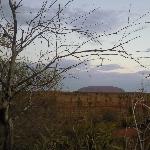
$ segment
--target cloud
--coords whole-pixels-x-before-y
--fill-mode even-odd
[[[149,75],[150,73],[150,71],[143,70],[141,71],[136,72],[139,73],[141,75]]]
[[[104,9],[95,9],[95,11],[91,12],[89,12],[82,10],[78,8],[72,11],[68,9],[65,11],[66,15],[70,17],[69,19],[72,18],[70,21],[70,25],[71,24],[85,30],[89,30],[91,32],[96,32],[101,33],[101,32],[113,30],[119,27],[124,21],[124,17],[126,13],[125,11],[108,10]]]
[[[28,3],[30,2],[26,3],[23,3],[24,1],[22,3],[22,6],[17,9],[17,20],[19,25],[27,25],[26,22],[31,20],[32,19],[33,19],[40,9],[42,5],[43,4],[39,2],[41,1],[36,2],[38,5],[35,7],[34,8],[32,4],[31,7],[29,4],[32,2]],[[9,20],[13,19],[12,18],[11,9],[10,9],[8,1],[3,1],[2,4],[3,10],[3,14],[4,14],[6,19]],[[52,9],[50,9],[46,15],[46,18],[44,19],[45,18],[41,18],[44,20],[49,19],[53,17],[56,13],[59,10],[56,10],[56,9],[52,7]],[[46,6],[48,7],[51,3],[50,3]]]
[[[74,69],[77,70],[75,69],[83,71],[87,72],[86,71],[86,70],[93,71],[105,71],[103,72],[107,71],[105,72],[110,71],[114,71],[119,69],[123,69],[125,68],[117,64],[105,64],[101,66],[98,67],[92,66],[90,62],[88,61],[86,62],[81,64]],[[72,65],[78,64],[81,62],[77,60],[67,59],[62,59],[60,63],[59,61],[59,67],[64,68],[65,68]]]
[[[149,48],[144,52],[150,52],[150,48]]]
[[[89,86],[115,86],[123,89],[126,91],[139,91],[139,90],[141,87],[141,82],[143,81],[144,83],[145,92],[146,91],[150,91],[150,87],[148,85],[149,81],[150,80],[146,79],[143,80],[143,76],[141,75],[144,71],[144,73],[148,73],[146,70],[140,71],[133,73],[120,73],[116,71],[119,69],[123,69],[125,68],[117,64],[110,64],[104,65],[98,68],[94,67],[89,63],[88,62],[87,66],[81,65],[71,70],[65,74],[63,75],[67,78],[63,81],[64,85],[64,90],[69,90],[73,91],[78,89],[82,87]],[[71,60],[63,60],[61,65],[65,67],[69,66],[70,65],[78,63],[78,61],[69,59]],[[74,77],[76,77],[79,79],[74,79],[69,77],[70,72]],[[87,71],[85,68],[87,67]]]
[[[96,32],[100,33],[106,31],[111,30],[115,28],[118,28],[119,25],[122,24],[122,19],[125,14],[125,11],[108,10],[104,9],[94,9],[96,10],[92,12],[88,12],[82,9],[76,8],[75,7],[72,11],[71,7],[67,6],[64,10],[62,14],[60,15],[63,19],[62,21],[65,25],[65,22],[67,22],[69,26],[77,26],[77,28],[80,28],[84,30],[89,30],[90,34],[92,32]],[[35,7],[31,7],[32,5],[33,4],[29,1],[25,2],[27,3],[23,3],[23,6],[18,9],[17,18],[18,16],[18,23],[21,25],[26,25],[26,21],[31,20],[35,15],[38,11],[42,3],[39,1],[37,1]],[[54,5],[46,15],[46,18],[44,19],[49,19],[53,17],[56,13],[58,10],[57,5]],[[6,18],[9,18],[10,20],[10,9],[7,1],[4,1],[3,4],[4,11]],[[29,7],[29,3],[31,4]],[[64,5],[63,3],[62,7]]]
[[[104,65],[98,68],[98,70],[105,71],[111,71],[114,70],[112,71],[119,69],[124,69],[124,67],[119,66],[121,65],[115,64],[107,64],[109,65]]]
[[[70,59],[62,59],[60,63],[59,61],[59,67],[62,68],[69,68],[67,67],[80,63],[78,61]]]
[[[104,72],[89,70],[91,71],[85,72],[80,72],[75,74],[78,78],[79,79],[73,79],[67,78],[63,81],[64,83],[64,90],[69,90],[73,91],[86,86],[115,86],[123,89],[126,91],[132,92],[137,91],[141,88],[141,82],[145,83],[144,84],[144,87],[145,91],[150,91],[150,85],[149,87],[150,81],[147,79],[143,79],[143,76],[140,75],[139,72],[131,73],[127,73],[109,72]]]

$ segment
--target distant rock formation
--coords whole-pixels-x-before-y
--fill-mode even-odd
[[[111,86],[87,86],[89,87],[84,87],[79,89],[78,91],[81,92],[112,92],[117,93],[124,92],[124,90],[120,88]]]

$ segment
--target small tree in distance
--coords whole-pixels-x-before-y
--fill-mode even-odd
[[[129,23],[125,26],[112,33],[94,34],[87,30],[73,26],[71,28],[69,23],[64,21],[65,17],[63,14],[64,9],[74,0],[68,1],[62,8],[59,4],[59,10],[55,12],[53,16],[47,16],[51,10],[53,12],[53,7],[57,4],[57,0],[55,0],[50,4],[46,1],[44,1],[40,9],[36,13],[30,12],[30,14],[34,17],[26,22],[26,25],[20,25],[18,22],[18,14],[24,13],[19,10],[22,5],[22,0],[18,2],[12,0],[8,0],[8,4],[10,9],[10,17],[6,18],[4,13],[2,1],[1,2],[0,44],[0,81],[1,93],[0,97],[1,105],[1,114],[0,121],[3,125],[5,130],[5,137],[3,149],[6,150],[12,150],[13,144],[13,126],[12,117],[10,113],[10,107],[12,102],[15,98],[17,94],[23,91],[48,90],[53,88],[58,85],[60,81],[63,77],[63,74],[72,69],[82,64],[86,65],[89,62],[96,59],[100,60],[100,64],[110,55],[119,55],[123,57],[129,58],[134,60],[141,65],[139,61],[135,59],[125,51],[124,46],[125,45],[138,38],[140,36],[136,36],[130,39],[126,38],[132,33],[128,32],[127,32],[129,28],[141,25],[139,21],[140,19],[134,22]],[[123,34],[122,38],[116,44],[109,48],[105,49],[101,43],[101,39],[108,36],[114,36],[119,34]],[[84,46],[92,41],[100,45],[98,49],[84,49]],[[63,61],[69,59],[76,59],[75,63],[64,65]],[[31,54],[35,55],[35,60],[29,59],[29,55],[27,55],[27,49]],[[80,41],[75,42],[72,38],[76,34]],[[80,17],[83,18],[83,23],[86,19],[87,15]],[[78,18],[76,18],[71,20],[71,22],[75,22]],[[34,50],[32,46],[36,46],[38,50]],[[93,10],[87,14],[94,13],[95,10]],[[43,48],[41,51],[39,48],[41,44]],[[83,36],[84,34],[84,40],[80,40]],[[137,30],[133,32],[133,33],[139,31]],[[64,18],[61,17],[62,14]]]

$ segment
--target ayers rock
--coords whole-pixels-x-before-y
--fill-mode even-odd
[[[116,93],[124,92],[124,90],[120,88],[111,86],[87,86],[89,87],[84,87],[79,89],[78,91],[81,92],[111,92],[109,93],[114,92],[118,92]]]

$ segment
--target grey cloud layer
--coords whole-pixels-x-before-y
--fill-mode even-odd
[[[124,68],[117,64],[107,64],[109,65],[104,65],[98,68],[98,70],[106,71],[110,71],[119,69],[123,69]]]
[[[26,25],[26,22],[29,21],[34,18],[38,11],[39,11],[40,7],[39,8],[37,7],[33,7],[33,4],[32,6],[26,5],[25,6],[23,2],[22,5],[17,11],[17,16],[18,24],[21,25]],[[11,13],[9,5],[7,0],[5,1],[3,1],[2,4],[3,8],[3,12],[5,16],[7,19],[11,19],[12,15],[11,17]],[[55,15],[57,11],[55,10],[57,9],[52,9],[52,10],[48,12],[50,13],[45,16],[48,18],[50,18]],[[39,3],[38,1],[37,3]]]
[[[122,73],[116,72],[118,68],[119,69],[124,69],[123,67],[117,64],[110,64],[106,65],[104,64],[103,66],[96,68],[97,67],[93,68],[89,63],[87,66],[88,71],[84,70],[85,68],[85,66],[83,65],[79,66],[71,71],[71,72],[74,76],[78,77],[78,81],[77,79],[69,78],[67,78],[63,81],[64,85],[64,89],[70,90],[73,91],[78,89],[82,87],[89,86],[98,86],[102,85],[111,86],[116,86],[124,89],[127,91],[138,91],[141,87],[141,82],[144,82],[144,85],[145,91],[150,91],[150,83],[149,79],[143,78],[149,74],[150,74],[150,71],[145,71],[147,70],[140,71],[133,73]],[[67,66],[77,62],[78,61],[68,60],[63,60],[62,66]]]
[[[110,86],[116,86],[122,88],[126,91],[139,91],[140,87],[141,89],[141,84],[143,77],[138,72],[136,73],[126,73],[108,72],[99,72],[89,71],[88,73],[86,72],[80,72],[80,74],[77,74],[77,75],[79,79],[68,79],[64,80],[64,89],[71,90],[76,90],[82,87],[89,86],[99,86],[103,85]],[[150,91],[150,81],[145,79],[143,82],[144,82],[144,85],[145,91]]]
[[[96,70],[105,71],[113,71],[118,69],[122,69],[125,68],[117,64],[109,64],[105,65],[105,64],[99,67],[95,67],[91,66],[90,62],[88,62],[90,61],[86,62],[86,67],[84,62],[83,64],[82,64],[77,67],[78,69],[83,70],[81,69],[85,70],[85,67],[89,69],[87,70],[91,70],[98,71]],[[63,59],[60,64],[60,67],[66,67],[76,64],[81,63],[79,61],[70,59]]]
[[[85,30],[89,30],[91,32],[98,32],[98,33],[102,32],[116,28],[121,24],[124,19],[125,13],[124,11],[108,10],[100,9],[96,9],[93,13],[89,14],[84,10],[78,9],[74,7],[75,8],[71,10],[72,7],[70,7],[68,6],[64,11],[64,15],[60,16],[63,18],[69,17],[69,19],[65,19],[64,22],[67,22],[69,25],[76,26]],[[31,7],[28,0],[28,5],[24,5],[20,8],[19,9],[17,15],[19,24],[26,24],[26,21],[32,19],[36,13],[39,9],[39,8],[33,6],[32,2],[30,2],[31,4]],[[6,17],[10,19],[10,9],[7,1],[3,1],[3,4],[4,12],[6,15]],[[47,15],[46,19],[47,18],[51,18],[57,11],[57,3],[50,11]],[[37,1],[37,4],[40,4],[40,1]],[[76,21],[73,22],[71,21],[75,19]],[[32,14],[30,13],[31,11],[32,13]],[[83,16],[85,17],[82,17]]]
[[[126,12],[125,11],[107,10],[101,9],[97,9],[92,13],[88,15],[87,16],[88,12],[83,11],[85,10],[78,9],[73,12],[67,12],[70,17],[76,19],[77,17],[77,20],[76,21],[72,23],[72,25],[80,27],[84,29],[84,30],[88,30],[92,32],[96,32],[101,33],[101,32],[113,30],[119,27],[124,21],[125,16]],[[83,16],[87,15],[86,19]]]

